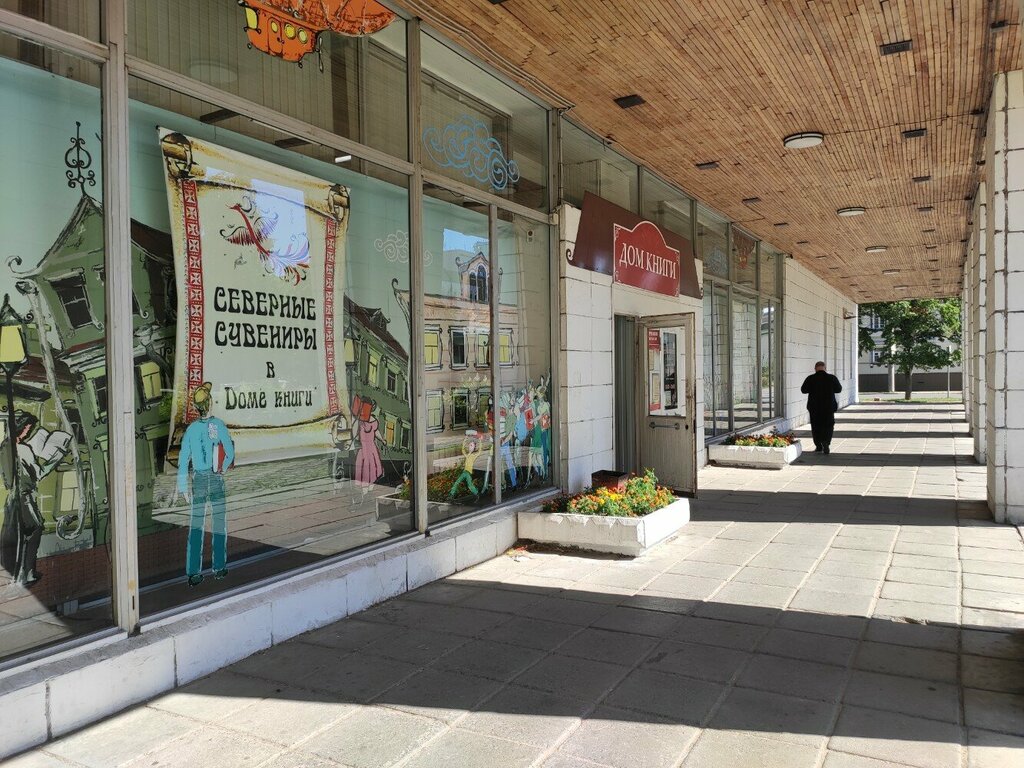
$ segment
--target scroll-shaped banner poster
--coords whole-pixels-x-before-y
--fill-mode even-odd
[[[236,465],[331,451],[330,423],[346,407],[344,337],[334,329],[343,327],[344,245],[349,213],[349,189],[178,133],[160,128],[160,142],[165,162],[178,298],[177,333],[169,458],[175,461],[185,428],[200,415],[196,408],[195,393],[206,381],[212,384],[212,414],[224,421],[234,441]]]

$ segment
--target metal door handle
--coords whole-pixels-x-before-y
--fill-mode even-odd
[[[663,428],[668,429],[673,428],[678,431],[680,429],[679,422],[675,422],[674,425],[664,424],[658,424],[653,421],[649,421],[649,427],[653,429]]]

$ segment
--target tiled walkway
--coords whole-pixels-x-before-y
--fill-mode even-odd
[[[533,552],[504,556],[243,661],[217,674],[15,760],[10,767],[65,766],[363,768],[392,765],[455,768],[544,765],[552,768],[698,766],[995,768],[1024,765],[1024,547],[1018,529],[991,524],[983,502],[984,468],[973,463],[961,411],[950,406],[882,404],[853,407],[841,413],[831,457],[810,455],[782,472],[711,468],[700,473],[702,490],[685,533],[634,561]]]

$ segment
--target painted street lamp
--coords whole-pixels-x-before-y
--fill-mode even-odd
[[[5,295],[0,312],[0,364],[6,376],[7,416],[7,439],[10,451],[12,484],[11,493],[18,499],[19,491],[16,438],[16,423],[13,378],[27,361],[27,353],[25,321],[10,304],[9,295]]]

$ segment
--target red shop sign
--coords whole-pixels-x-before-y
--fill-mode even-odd
[[[648,329],[648,349],[654,351],[661,351],[661,331],[658,329]]]
[[[659,228],[651,222],[643,221],[631,229],[618,224],[614,225],[614,265],[613,278],[616,282],[671,296],[679,295],[680,252],[668,246]]]

